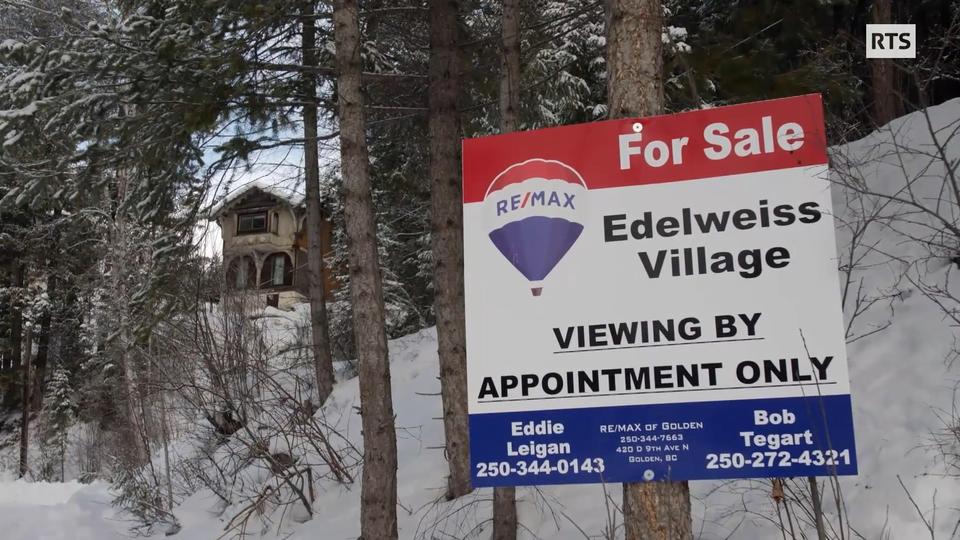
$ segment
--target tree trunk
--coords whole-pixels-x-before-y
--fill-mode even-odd
[[[27,324],[23,332],[21,370],[22,376],[21,426],[19,464],[19,478],[25,477],[29,468],[29,460],[28,456],[29,446],[29,419],[31,388],[32,324]]]
[[[607,4],[608,88],[608,105],[611,118],[648,116],[661,113],[663,106],[661,5],[659,0],[609,0]],[[686,482],[650,482],[623,484],[623,509],[626,540],[686,540],[692,538],[692,523],[690,511],[689,489]]]
[[[501,125],[501,133],[516,131],[519,127],[520,92],[521,78],[520,37],[520,5],[519,0],[504,0],[502,18],[502,56],[499,99],[500,103]]]
[[[455,0],[431,0],[430,4],[429,129],[432,223],[432,244],[436,294],[434,302],[436,317],[446,451],[449,468],[447,499],[457,498],[472,491],[470,474],[465,339],[462,222],[462,190],[460,172],[460,126],[458,109],[460,60],[457,49],[459,2]]]
[[[149,454],[146,442],[146,434],[143,415],[142,402],[138,388],[134,359],[131,354],[131,339],[125,322],[120,323],[125,327],[121,330],[120,343],[116,345],[118,349],[118,356],[123,374],[125,412],[127,419],[127,427],[130,446],[132,450],[133,465],[138,466],[149,462]]]
[[[111,240],[107,258],[109,272],[112,279],[112,289],[114,293],[112,306],[118,331],[117,340],[111,345],[116,348],[116,357],[122,372],[124,413],[126,417],[132,465],[137,466],[147,463],[149,458],[144,420],[142,413],[143,409],[137,382],[137,371],[133,355],[134,345],[130,327],[133,309],[128,285],[130,266],[135,261],[131,235],[128,229],[126,219],[119,210],[114,219]],[[117,186],[117,207],[121,206],[126,200],[126,179],[121,173]],[[107,201],[108,208],[113,205]]]
[[[323,404],[332,392],[334,380],[325,298],[323,249],[321,231],[321,209],[318,148],[316,90],[317,82],[315,73],[304,71],[302,75],[303,91],[304,156],[306,205],[307,209],[306,231],[308,240],[308,264],[312,346],[319,405]],[[308,0],[303,7],[302,26],[302,58],[304,66],[317,66],[316,50],[315,5],[314,0]]]
[[[50,336],[50,318],[49,314],[45,314],[41,320],[39,326],[40,332],[37,341],[38,349],[32,370],[31,381],[32,387],[30,408],[35,411],[41,410],[48,355]]]
[[[819,487],[815,476],[810,476],[808,479],[808,483],[811,495],[811,502],[817,533],[818,540],[827,540],[826,532],[823,513],[822,501],[820,495]]]
[[[625,540],[692,540],[692,522],[688,482],[659,482],[623,484],[623,503],[625,536]]]
[[[519,520],[516,505],[516,487],[495,487],[493,495],[493,540],[513,540],[517,539]]]
[[[31,408],[38,412],[42,407],[44,388],[49,355],[51,332],[51,322],[52,322],[50,310],[47,310],[44,314],[40,321],[40,333],[38,339],[38,349],[33,371],[32,376]],[[50,276],[47,282],[47,294],[52,299],[56,291],[56,277]]]
[[[607,47],[608,105],[610,118],[634,117],[661,113],[663,103],[662,58],[662,14],[660,0],[607,0],[606,10],[607,24]]]
[[[171,513],[174,505],[173,494],[173,490],[169,447],[170,437],[170,427],[168,417],[168,412],[165,400],[165,395],[166,389],[163,384],[159,382],[154,386],[157,399],[156,406],[159,417],[158,421],[163,449],[164,465],[163,469],[164,475],[164,481],[166,485],[166,500],[163,509]],[[152,333],[148,336],[147,347],[147,359],[152,367],[157,360],[156,336]],[[158,371],[162,373],[162,368],[153,371]]]
[[[502,54],[499,101],[500,107],[501,133],[509,133],[517,130],[519,126],[519,109],[521,76],[520,53],[520,0],[505,0],[503,6],[501,35],[502,39]],[[493,499],[493,540],[513,540],[517,538],[519,522],[516,503],[516,487],[495,487]]]
[[[22,303],[18,296],[14,296],[11,301],[10,333],[11,337],[10,356],[6,367],[12,373],[19,369],[21,365],[22,349]],[[24,286],[24,270],[19,261],[15,259],[11,266],[11,286],[19,290]],[[17,392],[9,391],[5,387],[3,406],[16,406]],[[9,390],[13,389],[16,379],[12,376]]]
[[[365,540],[388,540],[397,538],[397,448],[386,334],[383,294],[378,255],[376,227],[373,212],[361,84],[360,42],[357,0],[334,0],[334,22],[340,127],[341,159],[353,318],[360,379],[361,419],[364,443],[364,461],[361,492],[361,538]]]
[[[871,75],[871,88],[873,100],[872,113],[875,125],[880,126],[888,123],[899,115],[898,105],[899,101],[896,92],[896,75],[893,60],[889,59],[870,59]],[[892,22],[892,0],[873,0],[872,22],[876,24],[888,24]]]

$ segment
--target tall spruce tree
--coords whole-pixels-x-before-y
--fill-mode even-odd
[[[351,297],[353,305],[354,332],[359,366],[361,411],[364,441],[363,472],[361,491],[361,537],[368,540],[379,539],[388,540],[397,538],[397,448],[380,265],[370,182],[363,97],[361,90],[361,82],[359,6],[356,0],[336,0],[334,4],[334,31],[336,50],[341,152],[341,167],[343,178],[345,228],[348,240]]]
[[[467,386],[465,339],[462,218],[462,193],[460,171],[459,79],[461,67],[457,46],[459,22],[459,2],[455,0],[432,0],[430,4],[430,52],[429,131],[432,213],[432,241],[434,264],[435,302],[446,453],[449,466],[448,498],[455,498],[471,492],[466,390]]]
[[[502,7],[501,28],[501,64],[499,89],[500,121],[500,133],[515,132],[519,127],[521,71],[520,22],[520,0],[505,0]],[[518,519],[515,487],[494,487],[493,510],[493,540],[515,540],[518,532]]]
[[[307,0],[302,8],[301,25],[303,97],[302,115],[304,138],[304,173],[307,211],[308,263],[311,330],[314,367],[319,403],[323,403],[332,392],[334,381],[333,367],[326,308],[324,257],[325,248],[322,243],[320,178],[318,140],[317,76],[310,69],[318,67],[316,31],[316,8],[314,0]]]
[[[662,73],[662,11],[660,0],[615,0],[607,4],[608,90],[610,118],[641,117],[662,113],[664,96]],[[623,506],[625,540],[657,539],[668,540],[686,540],[692,538],[692,525],[688,483],[667,481],[623,484]]]

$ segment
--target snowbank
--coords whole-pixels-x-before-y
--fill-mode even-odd
[[[0,484],[0,506],[17,505],[46,506],[53,506],[67,502],[73,496],[85,486],[76,480],[64,483],[30,482],[19,480],[17,481],[8,481]]]
[[[124,532],[127,527],[122,518],[118,518],[110,503],[112,497],[109,492],[109,486],[103,482],[85,485],[74,482],[60,484],[39,482],[30,484],[22,482],[2,482],[0,486],[0,537],[10,540],[110,540],[127,538]]]

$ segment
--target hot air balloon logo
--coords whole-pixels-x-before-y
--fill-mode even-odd
[[[493,180],[484,198],[484,220],[492,243],[513,267],[529,281],[533,296],[541,296],[544,280],[573,246],[583,231],[587,186],[578,172],[562,162],[542,159],[531,159],[507,168]]]

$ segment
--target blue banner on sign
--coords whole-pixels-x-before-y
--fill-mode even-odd
[[[850,395],[565,409],[547,411],[470,414],[471,460],[474,487],[551,484],[768,477],[855,475],[857,470]]]

